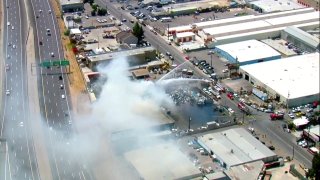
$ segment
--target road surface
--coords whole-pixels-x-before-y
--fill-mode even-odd
[[[6,164],[6,173],[0,175],[0,179],[17,179],[21,180],[26,179],[40,179],[39,176],[36,158],[34,151],[33,141],[31,133],[30,122],[28,111],[28,98],[26,76],[27,72],[26,65],[26,53],[25,48],[28,29],[24,7],[23,1],[17,0],[3,0],[4,19],[3,40],[4,67],[1,72],[5,71],[3,78],[4,81],[2,95],[3,96],[1,124],[1,137],[6,140],[8,147],[8,152]]]

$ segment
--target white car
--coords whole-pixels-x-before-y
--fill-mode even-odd
[[[65,99],[65,95],[63,93],[61,96],[62,99]]]
[[[10,95],[10,90],[6,90],[6,95]]]
[[[52,52],[50,53],[51,57],[54,57],[54,53]]]
[[[52,11],[50,9],[49,11],[48,11],[50,15]]]
[[[228,110],[230,114],[230,115],[234,114],[234,110],[230,108],[228,108]]]
[[[229,69],[223,69],[222,72],[225,73],[229,72]]]
[[[295,117],[293,113],[288,113],[288,116],[292,119],[296,118]]]
[[[16,45],[12,45],[12,48],[15,49],[16,47]]]
[[[14,30],[15,29],[13,25],[11,29]]]
[[[6,64],[5,67],[6,70],[9,70],[10,68],[9,64]]]
[[[9,22],[7,22],[7,26],[10,26],[12,24]]]

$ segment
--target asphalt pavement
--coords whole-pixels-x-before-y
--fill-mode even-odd
[[[6,140],[8,147],[7,164],[5,173],[0,175],[1,179],[40,179],[38,171],[32,138],[28,110],[27,86],[26,77],[26,57],[25,44],[27,36],[28,28],[26,23],[26,19],[23,2],[22,0],[4,0],[3,5],[4,18],[3,37],[4,67],[5,72],[2,80],[4,81],[2,95],[3,96],[1,124],[1,137]]]
[[[91,179],[91,175],[89,174],[80,158],[76,159],[72,156],[72,152],[69,151],[69,145],[74,142],[70,140],[73,135],[73,130],[72,126],[73,122],[70,99],[69,84],[67,72],[68,67],[58,66],[47,68],[38,65],[45,62],[51,62],[64,60],[63,48],[60,39],[60,34],[58,24],[56,18],[61,18],[55,16],[49,0],[32,0],[29,8],[32,18],[32,23],[34,26],[35,42],[38,82],[40,98],[40,108],[44,123],[46,124],[46,132],[45,136],[48,138],[47,147],[53,179]],[[76,144],[72,144],[72,146],[76,146]]]

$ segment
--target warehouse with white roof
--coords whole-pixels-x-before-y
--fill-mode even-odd
[[[308,54],[297,56],[271,61],[266,62],[247,65],[240,67],[240,73],[242,73],[244,78],[249,81],[253,85],[261,87],[267,93],[269,98],[271,97],[288,106],[288,107],[292,107],[306,104],[320,99],[319,94],[319,53],[311,53],[313,54]]]
[[[244,41],[233,43],[216,46],[214,49],[215,52],[232,63],[239,63],[240,66],[250,64],[267,61],[273,60],[282,58],[280,53],[264,43],[256,40],[246,40],[248,41]]]
[[[278,1],[272,0],[255,0],[257,1],[253,1],[249,2],[252,8],[262,13],[268,13],[275,12],[292,10],[297,9],[303,8],[305,7],[296,2],[289,0],[276,0]]]
[[[271,162],[277,160],[277,155],[254,137],[247,131],[242,128],[234,128],[220,132],[208,134],[198,137],[198,141],[200,145],[204,147],[214,158],[220,162],[222,166],[228,169],[231,167],[247,163],[261,160],[266,163]]]

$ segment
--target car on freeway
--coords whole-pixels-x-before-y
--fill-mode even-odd
[[[10,26],[12,24],[9,22],[7,22],[7,26]]]
[[[51,57],[54,57],[54,53],[52,51],[50,54]]]
[[[183,57],[186,59],[184,60],[190,60],[190,57],[188,56]]]
[[[42,41],[39,41],[39,45],[43,45]]]
[[[50,15],[52,12],[51,10],[48,11]]]
[[[171,54],[169,57],[170,60],[174,60],[174,58]]]
[[[10,90],[7,89],[6,91],[6,95],[10,95]]]
[[[166,54],[167,56],[171,56],[171,53],[170,52],[166,52]]]
[[[16,45],[12,45],[12,48],[15,49],[16,47]]]
[[[40,8],[39,13],[42,13],[42,10]]]
[[[6,64],[5,67],[6,70],[9,70],[10,68],[9,64]]]
[[[13,25],[11,29],[14,30],[15,29]]]
[[[61,89],[65,88],[64,87],[61,83],[60,88]]]
[[[63,93],[61,96],[62,99],[65,99],[65,95]]]

